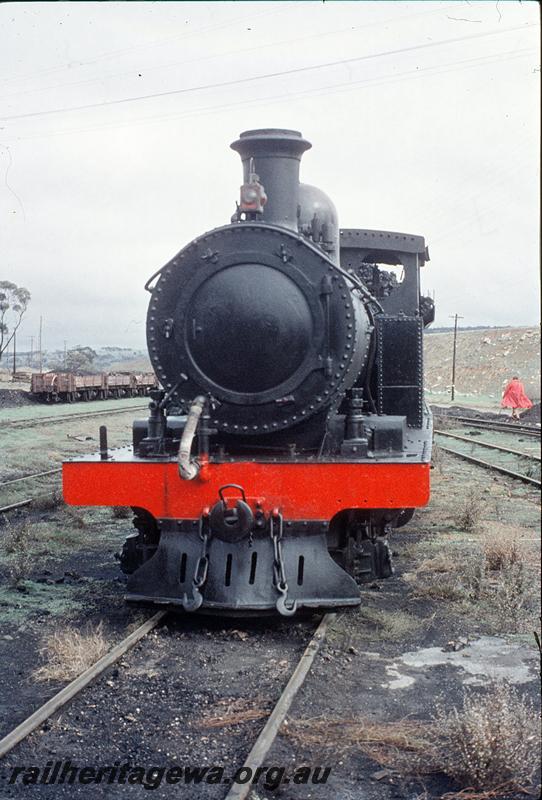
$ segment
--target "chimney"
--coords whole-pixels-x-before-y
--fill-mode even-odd
[[[250,172],[250,161],[254,158],[254,168],[265,191],[267,198],[261,221],[298,231],[299,179],[299,168],[301,156],[312,145],[297,131],[278,129],[259,129],[241,133],[240,138],[231,144],[231,148],[240,154],[243,164],[244,182],[248,183]]]

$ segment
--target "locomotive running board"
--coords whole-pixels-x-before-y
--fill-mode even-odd
[[[196,531],[185,533],[174,530],[162,529],[159,546],[155,554],[128,578],[126,600],[178,606],[187,611],[197,611],[202,613],[225,612],[241,615],[247,612],[278,612],[288,615],[301,608],[331,608],[360,605],[360,590],[354,579],[335,563],[329,554],[325,532],[308,535],[292,531],[282,539],[283,558],[287,583],[286,606],[280,604],[280,593],[274,584],[273,575],[274,555],[272,542],[268,534],[256,536],[251,544],[248,540],[231,544],[214,537],[210,540],[207,552],[209,560],[207,578],[201,587],[194,585],[194,579],[202,550],[202,542]],[[172,519],[169,524],[176,527],[176,522]],[[197,601],[201,593],[202,603]]]

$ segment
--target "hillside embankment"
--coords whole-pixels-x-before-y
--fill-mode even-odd
[[[500,402],[505,385],[514,376],[518,376],[524,384],[527,395],[533,400],[540,400],[540,329],[533,327],[516,328],[494,328],[458,331],[456,361],[456,396],[481,400]],[[425,337],[425,385],[427,392],[436,398],[449,399],[451,383],[453,344],[453,331],[427,333]]]

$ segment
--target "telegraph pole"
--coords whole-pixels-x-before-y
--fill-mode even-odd
[[[456,365],[457,334],[458,320],[464,318],[457,313],[449,318],[454,319],[454,329],[453,346],[452,369],[451,397],[451,400],[454,401],[455,397],[455,387]]]
[[[13,362],[12,375],[14,376],[16,372],[16,332],[14,332],[13,337]]]
[[[40,314],[39,336],[39,368],[40,374],[43,370],[43,365],[42,342],[42,317]]]

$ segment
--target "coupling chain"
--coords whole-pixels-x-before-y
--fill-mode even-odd
[[[203,602],[203,596],[200,590],[206,582],[207,578],[209,563],[209,559],[207,554],[208,544],[210,537],[208,526],[208,515],[202,514],[199,521],[199,527],[198,534],[202,544],[200,554],[196,564],[192,581],[192,596],[189,598],[185,592],[183,596],[182,605],[186,611],[195,611],[199,609]]]
[[[273,545],[273,582],[279,596],[276,602],[276,608],[283,616],[290,616],[295,613],[297,606],[297,601],[291,601],[288,605],[287,600],[288,587],[282,551],[283,525],[283,518],[282,514],[278,513],[270,516],[270,535]],[[275,516],[279,524],[275,528]]]
[[[207,578],[209,559],[207,553],[207,549],[209,537],[208,529],[204,529],[204,521],[205,517],[202,515],[199,521],[199,528],[198,533],[202,544],[200,556],[197,561],[193,579],[193,586],[198,589],[203,586]]]

